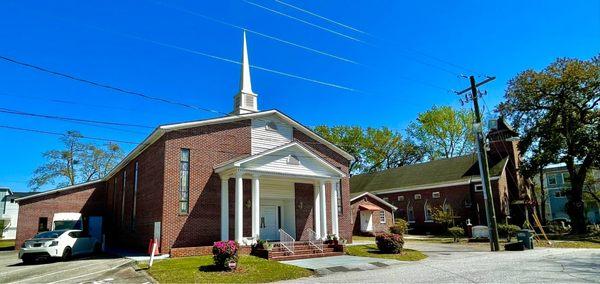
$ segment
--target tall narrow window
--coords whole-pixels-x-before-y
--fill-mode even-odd
[[[113,223],[114,225],[117,221],[116,216],[117,192],[117,178],[116,175],[113,181],[113,201],[112,199],[113,205],[112,215],[113,219]]]
[[[426,221],[432,221],[432,209],[430,203],[427,201],[426,200],[424,207],[425,222]]]
[[[136,202],[138,186],[138,163],[136,160],[135,164],[134,173],[134,183],[133,194],[131,222],[131,230],[135,230],[136,214]]]
[[[343,207],[341,193],[341,181],[335,184],[336,188],[337,188],[336,192],[337,202],[338,216],[342,216],[343,214]]]
[[[181,149],[180,168],[180,177],[179,200],[179,212],[183,214],[187,214],[189,210],[189,173],[190,149]]]
[[[415,220],[414,215],[414,211],[412,203],[409,200],[409,204],[407,206],[407,218],[408,222],[414,222]]]
[[[120,225],[122,226],[124,222],[124,215],[125,203],[126,187],[127,173],[125,169],[123,172],[122,192],[122,201],[121,208]]]

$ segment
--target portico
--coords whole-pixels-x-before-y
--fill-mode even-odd
[[[329,233],[339,236],[338,204],[340,197],[340,180],[345,176],[343,172],[297,142],[292,142],[285,145],[254,155],[227,162],[216,167],[215,172],[221,177],[221,240],[231,239],[229,233],[231,223],[229,216],[230,205],[234,206],[234,215],[233,222],[234,230],[233,239],[242,244],[250,244],[259,239],[279,240],[287,235],[294,238],[301,238],[303,232],[296,232],[296,212],[301,209],[312,208],[313,223],[311,228],[319,239],[326,239]],[[311,184],[313,187],[311,204],[305,204],[295,198],[295,184]],[[251,236],[244,235],[243,227],[245,218],[244,211],[245,206],[251,208]],[[244,180],[251,180],[251,202],[244,203]],[[232,177],[235,181],[233,202],[229,202],[229,181]]]

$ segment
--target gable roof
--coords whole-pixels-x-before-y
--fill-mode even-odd
[[[242,156],[237,159],[231,160],[216,166],[214,171],[218,173],[233,167],[238,167],[245,163],[276,153],[285,149],[291,148],[295,148],[300,150],[328,169],[338,174],[342,177],[346,177],[346,174],[336,167],[332,165],[328,162],[308,149],[300,143],[294,141],[271,149],[251,156],[245,155]]]
[[[108,179],[141,153],[145,149],[160,138],[167,132],[208,125],[218,124],[263,117],[272,115],[276,115],[281,120],[288,123],[295,128],[317,141],[327,146],[348,160],[353,161],[354,157],[340,148],[320,136],[308,128],[288,116],[277,110],[269,110],[253,113],[226,116],[217,118],[180,123],[163,125],[158,127],[141,143],[120,162],[103,180]]]
[[[361,193],[351,193],[351,197],[350,202],[352,202],[366,195],[389,207],[394,210],[397,210],[398,208],[390,203],[379,197],[369,192],[363,192]]]
[[[390,190],[403,189],[440,185],[461,182],[468,182],[474,178],[479,178],[479,169],[477,157],[473,154],[445,159],[436,160],[429,162],[410,165],[386,170],[379,172],[352,176],[350,179],[350,188],[352,193],[359,193],[367,191],[374,193]],[[501,175],[508,160],[508,156],[499,160],[490,158],[490,177],[496,177]]]

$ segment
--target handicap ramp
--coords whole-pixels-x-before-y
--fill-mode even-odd
[[[402,263],[401,261],[390,259],[363,257],[345,255],[341,256],[337,256],[305,259],[281,261],[281,263],[297,266],[312,270],[320,275],[324,275],[338,272],[357,271],[370,270],[389,266]]]

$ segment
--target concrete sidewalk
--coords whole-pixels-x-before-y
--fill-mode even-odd
[[[376,269],[393,265],[399,264],[404,262],[398,260],[377,258],[363,257],[345,255],[341,256],[324,257],[307,259],[285,261],[280,262],[282,263],[297,266],[315,271],[319,275],[325,275],[337,272],[360,271]]]

